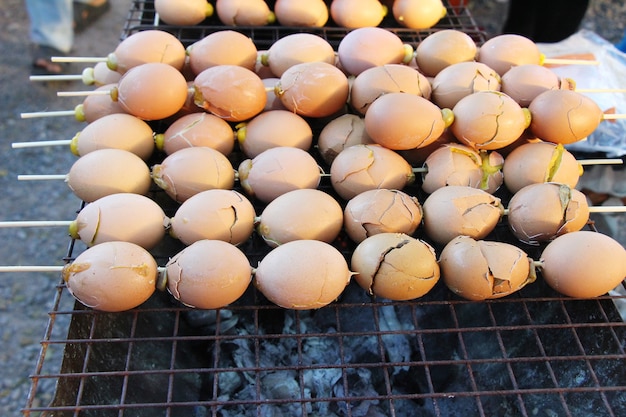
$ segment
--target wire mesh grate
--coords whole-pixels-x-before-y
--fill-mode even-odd
[[[440,283],[423,298],[408,302],[388,302],[370,297],[353,281],[337,302],[321,309],[305,311],[285,310],[270,303],[252,286],[236,303],[218,310],[194,310],[181,305],[165,292],[157,292],[139,308],[123,313],[100,313],[76,303],[69,310],[61,307],[60,298],[70,297],[61,281],[58,286],[24,414],[28,416],[343,416],[541,416],[626,416],[626,326],[615,304],[626,297],[615,293],[587,301],[562,297],[539,280],[508,298],[473,303],[454,296]],[[122,36],[155,27],[154,2],[133,1]],[[432,30],[455,27],[469,34],[480,44],[485,38],[465,8],[448,6],[448,17]],[[277,27],[236,28],[250,35],[260,49],[298,29]],[[220,27],[212,20],[196,27],[161,26],[187,45]],[[46,350],[51,347],[63,349],[65,355],[60,370],[50,371],[44,367]],[[253,266],[270,249],[254,239],[243,247]],[[181,244],[168,240],[153,253],[162,266]],[[36,402],[40,385],[56,384],[55,398],[45,407]],[[332,26],[314,30],[335,45],[347,31]],[[50,330],[59,317],[71,319],[67,337],[55,338]],[[394,28],[405,42],[418,42],[430,33]],[[503,223],[493,232],[500,240],[514,240]],[[418,183],[408,186],[407,192],[424,199]],[[76,250],[72,241],[67,249],[67,260],[71,260]],[[539,253],[537,247],[524,247],[532,257]],[[176,206],[167,206],[165,214],[172,215]],[[352,248],[339,244],[346,253]]]

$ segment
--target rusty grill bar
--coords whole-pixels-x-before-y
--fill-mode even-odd
[[[626,326],[615,304],[625,303],[626,296],[615,293],[587,301],[560,296],[539,279],[508,298],[478,302],[462,300],[450,293],[441,282],[427,295],[412,302],[385,302],[369,297],[354,281],[337,302],[318,310],[302,311],[286,310],[269,303],[252,285],[242,298],[227,308],[208,311],[185,308],[165,292],[158,292],[140,308],[122,313],[97,312],[76,303],[69,309],[61,307],[63,298],[72,298],[60,281],[42,344],[24,414],[47,416],[359,416],[615,416],[626,415]],[[154,9],[151,2],[134,1],[124,28],[124,35],[153,27]],[[460,28],[481,44],[485,37],[463,7],[449,7],[449,17],[437,27]],[[237,28],[250,35],[261,50],[295,28]],[[215,26],[180,27],[163,26],[187,45],[214,30]],[[270,249],[254,238],[243,249],[254,266]],[[63,349],[64,357],[60,370],[47,370],[46,351],[50,348]],[[182,246],[171,240],[153,254],[161,266]],[[53,403],[43,406],[37,401],[42,385],[57,384]],[[317,32],[336,45],[346,30],[327,26]],[[418,42],[430,33],[396,29],[405,42]],[[52,330],[58,319],[71,321],[66,337],[54,337]],[[516,242],[503,223],[494,233],[499,240]],[[405,190],[424,201],[418,182]],[[540,248],[523,246],[531,257],[538,258]],[[65,260],[74,259],[74,242],[69,243]],[[337,243],[348,257],[351,247],[345,241]],[[153,197],[158,200],[163,196],[155,189]],[[171,202],[165,213],[173,216]],[[321,188],[332,188],[322,180]]]

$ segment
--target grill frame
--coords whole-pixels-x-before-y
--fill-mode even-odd
[[[53,306],[43,340],[24,414],[48,416],[208,415],[221,416],[234,407],[248,415],[265,416],[275,406],[307,417],[328,406],[346,416],[357,416],[360,404],[375,402],[389,416],[401,415],[411,405],[429,415],[444,416],[454,409],[473,415],[533,416],[548,403],[555,415],[573,416],[594,415],[618,416],[626,414],[626,400],[620,399],[626,391],[626,326],[614,303],[623,303],[626,296],[616,293],[589,300],[574,299],[557,294],[540,280],[504,299],[475,302],[460,299],[447,291],[441,282],[424,298],[408,302],[391,302],[370,298],[352,281],[339,301],[316,311],[291,311],[272,305],[251,286],[241,299],[228,308],[216,310],[214,328],[194,326],[194,311],[175,302],[167,293],[158,292],[141,307],[121,314],[93,311],[76,302],[72,309],[61,308],[63,298],[70,297],[62,281],[58,283]],[[253,397],[241,400],[223,399],[219,379],[232,372],[252,375]],[[121,39],[135,32],[153,28],[154,10],[151,1],[133,1]],[[450,18],[432,29],[455,28],[470,34],[480,45],[486,38],[463,6],[448,6]],[[261,382],[266,375],[288,373],[298,384],[298,398],[268,398]],[[339,371],[338,388],[343,395],[312,397],[305,387],[313,372]],[[261,50],[274,40],[302,29],[275,27],[237,27],[252,38]],[[268,365],[261,362],[262,352],[279,340],[291,342],[296,347],[293,362]],[[210,21],[197,27],[158,26],[176,35],[186,46],[218,28]],[[253,348],[254,366],[236,368],[222,365],[235,343]],[[311,363],[305,351],[309,344],[324,342],[338,350],[337,363]],[[400,361],[389,357],[386,345],[393,338],[410,339],[416,357]],[[355,394],[357,369],[375,376],[379,382],[376,394]],[[363,340],[373,340],[377,355],[369,360],[351,361],[351,346]],[[59,372],[46,371],[45,352],[51,346],[64,349],[64,361]],[[37,404],[39,382],[53,380],[57,387],[54,401],[45,407]],[[160,343],[171,357],[154,356],[152,369],[134,369],[137,352],[149,356]],[[391,309],[409,318],[402,329],[385,330],[381,318]],[[541,247],[524,246],[512,238],[502,223],[492,235],[503,241],[515,242],[537,260]],[[404,384],[415,392],[398,392],[395,386],[398,368],[408,368],[406,378],[416,375],[417,385]],[[180,245],[170,239],[153,253],[161,266]],[[310,30],[330,40],[334,47],[346,30],[332,26]],[[254,240],[244,250],[254,265],[270,249]],[[405,41],[415,44],[432,32],[391,28]],[[70,316],[69,331],[66,338],[56,338],[51,334],[57,318]],[[252,328],[248,335],[232,335],[229,320],[231,313]],[[193,381],[204,383],[203,398],[189,399],[183,391]],[[311,316],[321,316],[335,332],[310,331]],[[351,317],[372,316],[371,328],[351,329]],[[500,369],[506,377],[490,381],[481,376],[490,368]],[[75,258],[76,242],[70,240],[64,260],[68,262]],[[201,344],[208,357],[181,357],[189,349],[194,353]],[[424,202],[418,183],[406,190]],[[293,322],[292,333],[282,332],[285,321]],[[526,370],[537,368],[537,381]],[[165,211],[171,216],[177,206],[168,206]],[[336,243],[348,255],[345,241]],[[158,190],[152,190],[155,200],[162,197]],[[606,370],[618,372],[608,376]]]

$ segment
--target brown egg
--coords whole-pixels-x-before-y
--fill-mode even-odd
[[[377,0],[332,0],[330,4],[330,14],[334,22],[339,26],[352,29],[361,27],[376,26],[380,24],[387,13],[387,9]]]
[[[548,182],[528,185],[516,192],[510,200],[508,207],[508,224],[513,234],[522,242],[532,244],[549,241],[563,234],[581,230],[587,223],[589,219],[589,208],[585,194],[564,184]]]
[[[215,4],[215,8],[219,19],[224,25],[241,26],[264,26],[273,23],[276,17],[264,0],[217,0]]]
[[[448,144],[459,144],[458,142],[450,132],[448,127],[438,139],[426,146],[407,150],[398,151],[399,154],[413,166],[420,166],[424,164],[429,155],[443,145]]]
[[[424,214],[424,226],[426,234],[437,243],[445,245],[459,235],[469,236],[475,239],[481,239],[487,236],[496,226],[500,220],[504,210],[500,199],[482,190],[473,187],[452,185],[438,189],[428,196],[422,206]]]
[[[113,53],[109,54],[107,61],[109,68],[123,74],[130,69],[145,63],[161,63],[170,65],[179,71],[182,69],[186,59],[186,53],[185,48],[181,42],[177,37],[166,31],[155,29],[150,29],[136,32],[128,36],[121,41],[116,48]]]
[[[262,152],[254,158],[242,161],[238,168],[239,181],[245,192],[263,202],[268,203],[279,196],[293,190],[306,188],[315,189],[319,184],[321,175],[319,166],[313,157],[307,152],[299,148],[287,147],[274,147]]]
[[[213,14],[213,6],[205,0],[190,0],[182,2],[175,0],[154,0],[154,6],[155,10],[161,20],[170,25],[191,26],[199,24]]]
[[[354,78],[351,86],[350,103],[357,112],[364,115],[372,102],[382,95],[393,92],[396,93],[406,93],[416,95],[429,100],[431,93],[431,86],[426,77],[413,68],[406,65],[396,64],[388,64],[367,69]]]
[[[115,98],[126,112],[144,120],[160,120],[173,115],[181,109],[187,99],[188,93],[187,83],[181,72],[169,65],[161,63],[147,63],[134,67],[126,72],[117,85]]]
[[[348,113],[334,118],[323,127],[317,139],[317,149],[320,154],[326,163],[331,164],[337,154],[347,147],[359,144],[372,144],[373,142],[365,130],[365,123],[363,118],[357,115]]]
[[[447,11],[441,0],[397,0],[393,2],[392,11],[396,21],[401,25],[408,28],[421,30],[430,28],[434,26],[446,15]]]
[[[456,144],[446,144],[431,153],[423,164],[427,170],[422,176],[422,189],[429,194],[442,187],[452,185],[462,185],[480,189],[493,194],[503,183],[502,169],[504,160],[501,155],[496,152],[478,151],[464,145]]]
[[[354,278],[359,285],[371,295],[387,299],[404,301],[418,298],[423,296],[431,290],[439,280],[440,272],[434,249],[427,243],[402,233],[381,233],[369,237],[362,241],[355,249],[351,258],[351,268],[355,273]]]
[[[278,39],[270,46],[266,53],[261,57],[261,61],[269,67],[271,71],[275,76],[280,78],[287,69],[297,64],[309,62],[325,62],[334,66],[335,60],[335,51],[329,42],[319,35],[311,33],[292,33]]]
[[[415,58],[417,66],[424,75],[430,77],[435,77],[440,71],[449,66],[456,63],[474,61],[477,51],[477,46],[473,39],[466,33],[460,30],[454,29],[443,29],[430,34],[417,45]]]
[[[387,189],[376,189],[362,192],[348,201],[344,210],[344,229],[352,241],[359,243],[371,236],[382,233],[401,233],[412,235],[417,229],[421,223],[423,214],[421,205],[417,199],[399,190]]]
[[[170,221],[170,234],[185,244],[189,245],[201,239],[220,240],[238,245],[246,241],[253,233],[256,214],[251,202],[243,195],[233,190],[214,189],[201,192],[191,197],[181,204]]]
[[[84,129],[78,132],[72,139],[70,146],[72,153],[78,156],[82,156],[88,153],[99,149],[108,148],[122,149],[133,153],[145,160],[152,156],[155,148],[154,133],[151,127],[144,121],[134,116],[124,113],[105,115],[104,116],[87,125]]]
[[[555,143],[568,144],[576,142],[585,138],[595,130],[603,119],[603,112],[593,100],[583,94],[569,90],[556,89],[543,92],[534,98],[528,107],[532,117],[530,127],[531,131],[541,139]]]
[[[188,306],[201,309],[211,309],[222,308],[234,302],[240,298],[249,286],[252,275],[252,269],[245,254],[237,247],[229,243],[218,240],[199,240],[180,251],[168,261],[165,270],[168,292],[176,299]]]
[[[155,292],[158,273],[156,261],[145,249],[132,243],[115,241],[100,244],[92,247],[78,255],[74,261],[64,267],[62,274],[68,290],[77,300],[86,306],[97,310],[109,312],[119,312],[132,309],[144,303]]]
[[[542,253],[539,268],[546,283],[556,291],[564,295],[572,297],[589,298],[598,297],[605,294],[618,286],[626,276],[626,251],[622,245],[611,237],[600,233],[589,231],[575,231],[556,238],[546,246]]]
[[[515,34],[502,34],[493,37],[485,42],[479,49],[477,57],[477,61],[484,63],[502,76],[510,69],[515,66],[526,64],[540,64],[542,59],[538,46],[531,40],[523,36]]]
[[[234,186],[235,172],[231,163],[220,151],[207,147],[190,147],[181,149],[169,155],[162,162],[152,166],[151,173],[153,181],[173,199],[178,202],[183,202],[199,192],[211,189],[230,189]]]
[[[409,62],[412,57],[412,48],[405,46],[399,36],[392,32],[380,27],[365,27],[351,30],[340,41],[337,52],[341,67],[348,73],[355,76],[369,68],[387,64],[397,64]]]
[[[294,147],[307,151],[311,146],[313,138],[313,133],[311,127],[305,119],[297,114],[284,110],[270,110],[259,114],[249,121],[238,125],[236,133],[238,142],[240,148],[248,158],[254,158],[262,152],[270,148],[282,146]]]
[[[128,113],[118,101],[113,100],[113,99],[109,93],[117,87],[117,82],[113,84],[108,84],[98,87],[93,91],[97,94],[88,95],[81,104],[77,105],[75,109],[76,117],[77,121],[84,121],[88,123],[91,123],[100,118],[111,114]]]
[[[375,100],[369,107],[365,117],[365,129],[374,142],[393,150],[407,150],[426,146],[438,139],[446,128],[446,124],[441,109],[425,98],[416,95],[401,93],[387,93]]]
[[[439,72],[432,81],[432,91],[431,100],[441,108],[448,108],[452,109],[462,98],[475,92],[489,90],[499,91],[501,87],[500,82],[500,77],[495,71],[484,64],[477,62],[461,62],[450,65]]]
[[[227,156],[233,151],[235,141],[233,129],[226,121],[214,115],[203,112],[185,115],[179,118],[168,127],[162,135],[157,136],[157,146],[168,155],[185,148],[202,146],[212,148]]]
[[[74,239],[79,239],[87,245],[91,246],[110,241],[122,241],[134,243],[148,250],[154,247],[161,242],[169,225],[169,219],[158,204],[154,200],[142,195],[130,193],[117,193],[102,197],[84,206],[70,226],[70,234]]]
[[[501,81],[501,91],[516,101],[521,107],[528,107],[535,97],[546,90],[559,89],[561,82],[559,77],[553,71],[546,67],[536,64],[523,64],[512,68],[503,75]]]
[[[232,30],[219,30],[221,31],[212,32],[192,44],[187,48],[187,52],[189,59],[189,64],[194,74],[199,74],[206,69],[220,65],[230,65],[241,66],[254,72],[257,58],[257,49],[251,38],[240,32]]]
[[[328,305],[338,298],[350,281],[352,274],[342,253],[328,243],[315,240],[296,240],[276,247],[263,258],[256,269],[254,275],[254,284],[267,299],[280,307],[297,310],[316,309]]]
[[[241,66],[231,65],[220,65],[205,69],[195,78],[194,83],[196,94],[196,104],[213,114],[228,121],[237,122],[248,120],[263,111],[267,100],[267,96],[263,82],[254,72]]]
[[[548,142],[535,142],[521,145],[512,151],[505,159],[502,170],[504,175],[504,182],[508,190],[515,193],[525,186],[536,183],[551,182],[563,183],[575,189],[582,173],[582,167],[573,155],[560,144],[555,144]]]
[[[134,193],[143,195],[147,194],[152,183],[150,176],[150,169],[143,160],[131,152],[119,149],[100,149],[82,156],[74,162],[66,178],[68,185],[77,197],[86,202],[91,202],[108,195],[116,193]]]
[[[376,144],[370,145],[356,145],[346,148],[338,154],[332,163],[330,169],[331,183],[333,188],[344,200],[348,200],[365,191],[370,190],[384,188],[401,190],[408,184],[414,181],[415,177],[411,166],[398,154],[394,151]]]
[[[327,23],[329,16],[329,12],[327,6],[323,0],[276,0],[274,6],[274,12],[279,23],[283,26],[318,27],[322,27]]]
[[[453,107],[454,121],[450,128],[455,137],[462,143],[478,150],[494,150],[502,148],[516,141],[523,133],[530,123],[528,112],[523,109],[512,99],[503,93],[495,91],[479,91],[463,98]]]
[[[515,246],[504,242],[477,240],[467,236],[458,236],[450,241],[441,252],[439,262],[442,280],[449,289],[459,296],[469,300],[480,300],[501,298],[514,293],[535,280],[534,272],[530,266],[532,261],[523,250]]]
[[[269,246],[274,247],[291,241],[304,239],[311,240],[318,240],[329,243],[333,242],[338,237],[343,225],[343,210],[337,201],[327,193],[316,189],[299,189],[288,192],[277,197],[266,206],[261,214],[257,227],[257,232]]]
[[[291,66],[284,72],[275,87],[275,93],[287,109],[300,115],[306,117],[320,118],[330,116],[339,112],[345,107],[349,97],[349,85],[348,80],[344,73],[333,65],[323,62],[307,62]]]

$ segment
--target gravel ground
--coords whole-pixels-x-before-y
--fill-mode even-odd
[[[28,52],[27,17],[21,0],[4,0],[0,12],[0,40],[3,52],[0,57],[0,156],[0,183],[3,193],[0,203],[0,220],[72,220],[80,203],[62,181],[17,181],[16,176],[20,174],[66,174],[75,159],[66,148],[52,147],[28,149],[11,149],[12,142],[69,139],[84,126],[69,117],[22,119],[19,113],[46,110],[67,110],[79,103],[81,99],[57,97],[56,91],[86,88],[78,83],[39,84],[28,80],[30,61]],[[4,365],[0,382],[0,416],[16,416],[25,404],[30,387],[29,375],[33,373],[41,349],[40,340],[44,337],[49,312],[52,308],[60,281],[57,273],[4,273],[0,279],[0,362]],[[60,265],[68,241],[65,228],[45,228],[30,228],[0,229],[0,239],[5,243],[0,246],[2,265]],[[83,33],[77,36],[74,56],[103,56],[113,50],[119,41],[123,23],[131,4],[131,0],[112,0],[112,10],[100,21]],[[594,1],[583,26],[596,32],[611,42],[617,42],[622,36],[626,13],[626,7],[622,1],[604,1]],[[472,13],[481,27],[491,34],[498,33],[506,7],[506,1],[481,0],[471,2]],[[69,317],[59,316],[52,329],[52,337],[62,338],[66,334]],[[53,346],[46,353],[46,363],[52,370],[60,364],[62,350]],[[51,398],[54,386],[43,383],[37,402],[43,406]],[[73,300],[66,296],[61,299],[61,309],[71,308]]]

